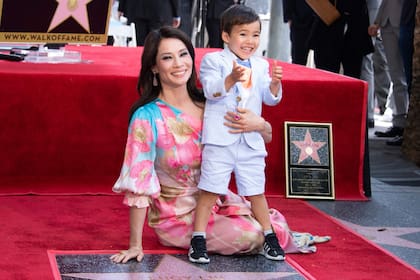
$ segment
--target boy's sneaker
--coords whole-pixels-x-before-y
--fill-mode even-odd
[[[263,245],[263,249],[261,253],[263,255],[268,259],[273,260],[280,261],[285,259],[285,254],[283,250],[279,244],[277,237],[275,233],[271,233],[265,236],[265,241]]]
[[[191,245],[188,254],[190,262],[204,264],[206,264],[210,262],[207,252],[206,243],[206,239],[202,236],[194,236],[191,240]]]

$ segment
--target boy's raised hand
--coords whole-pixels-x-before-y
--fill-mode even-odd
[[[280,84],[282,78],[283,72],[282,67],[276,63],[278,62],[276,61],[274,61],[272,65],[272,69],[271,74],[272,78],[272,82],[274,85],[278,84],[276,85]]]
[[[234,84],[238,82],[242,82],[246,80],[246,76],[245,73],[247,69],[244,67],[238,64],[234,59],[233,64],[232,71],[225,79],[225,89],[228,91]]]
[[[230,74],[233,81],[237,82],[241,82],[245,81],[246,77],[245,73],[246,69],[246,68],[238,64],[236,60],[234,60],[231,74]]]
[[[271,78],[272,78],[271,82],[270,87],[271,92],[276,96],[280,88],[282,79],[283,71],[281,66],[277,64],[277,61],[274,61],[272,65],[271,74]]]

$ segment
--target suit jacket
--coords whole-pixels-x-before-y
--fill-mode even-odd
[[[235,0],[208,0],[207,5],[206,17],[209,19],[220,19],[223,12],[232,5],[235,4]]]
[[[368,32],[368,28],[370,24],[366,0],[336,0],[337,5],[335,6],[341,15],[339,19],[329,26],[326,26],[317,15],[312,28],[312,32],[310,36],[309,44],[310,48],[316,50],[324,48],[341,48],[344,50],[363,56],[369,53],[373,52],[373,47],[372,40]]]
[[[404,0],[402,7],[401,18],[401,25],[409,25],[414,23],[416,8],[417,4],[417,0]]]
[[[400,25],[401,18],[401,14],[403,2],[405,0],[382,0],[382,2],[379,8],[376,18],[374,22],[378,24],[379,24],[380,27],[384,27],[387,24],[388,20],[392,27],[399,27]]]
[[[203,126],[202,143],[224,146],[230,145],[240,138],[242,134],[233,134],[228,132],[229,128],[224,125],[226,111],[233,111],[238,105],[238,98],[243,90],[241,83],[237,83],[228,91],[225,90],[224,82],[227,75],[231,73],[233,65],[233,61],[238,58],[226,47],[224,50],[206,54],[203,58],[200,67],[200,79],[207,100],[205,106]],[[250,60],[252,72],[252,86],[250,96],[246,104],[246,108],[251,109],[256,115],[261,115],[262,109],[262,104],[274,106],[280,102],[282,95],[281,87],[278,93],[277,97],[273,96],[269,88],[271,80],[269,73],[269,63],[264,59],[259,57],[253,56]],[[250,147],[254,149],[265,149],[265,144],[260,133],[256,132],[243,133],[245,140]]]
[[[283,16],[284,22],[292,21],[295,27],[310,27],[313,21],[314,13],[310,7],[305,0],[283,0]]]
[[[124,13],[130,23],[136,18],[150,20],[157,22],[162,22],[167,24],[171,24],[173,18],[179,16],[179,0],[119,0],[119,6],[118,10]]]

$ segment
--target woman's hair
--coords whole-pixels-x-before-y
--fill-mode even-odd
[[[162,89],[160,81],[156,75],[158,86],[153,86],[153,79],[155,74],[152,72],[152,68],[156,65],[158,49],[162,39],[174,38],[178,39],[184,43],[192,59],[192,72],[190,77],[187,82],[187,90],[190,97],[195,103],[205,103],[205,98],[203,92],[197,88],[197,73],[195,67],[195,55],[194,48],[189,37],[182,31],[169,26],[166,26],[159,29],[151,31],[147,36],[145,40],[141,61],[141,67],[137,86],[137,90],[140,96],[138,100],[133,105],[130,111],[130,119],[134,112],[140,107],[155,100],[159,95]]]
[[[231,6],[222,13],[221,20],[220,25],[221,23],[221,30],[229,34],[231,33],[233,26],[248,24],[258,21],[261,28],[261,21],[257,13],[251,8],[247,6],[243,5],[236,4]]]

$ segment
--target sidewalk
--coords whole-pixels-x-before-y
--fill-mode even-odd
[[[413,163],[404,158],[399,147],[388,146],[385,142],[389,138],[379,138],[373,135],[375,130],[385,130],[390,126],[389,115],[385,114],[384,116],[375,116],[375,128],[369,129],[369,145],[371,176],[371,184],[372,194],[369,202],[332,201],[309,201],[312,205],[331,216],[340,220],[340,221],[383,248],[416,268],[420,270],[420,168]]]

